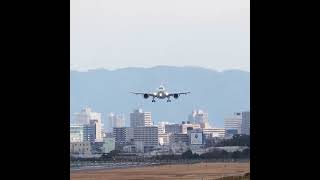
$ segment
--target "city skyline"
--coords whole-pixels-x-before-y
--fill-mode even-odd
[[[120,112],[122,113],[106,112],[108,113],[97,112],[93,112],[100,114],[99,118],[102,124],[103,124],[104,130],[106,130],[114,128],[116,126],[113,126],[114,119],[110,119],[110,114],[115,115],[120,115],[122,119],[121,123],[122,125],[118,127],[134,127],[136,126],[132,124],[131,120],[134,114],[139,113],[144,117],[146,112],[147,113],[147,117],[150,116],[149,119],[148,125],[156,126],[160,123],[161,124],[162,123],[177,124],[185,122],[195,123],[201,125],[203,129],[204,128],[225,128],[225,123],[226,119],[230,119],[235,113],[242,112],[249,112],[250,114],[250,108],[249,110],[241,111],[237,111],[232,114],[228,116],[224,117],[224,123],[222,127],[218,126],[213,126],[208,120],[208,114],[207,112],[202,110],[203,109],[192,109],[189,114],[187,114],[185,118],[181,120],[176,121],[164,120],[153,120],[153,118],[151,118],[152,112],[148,111],[144,111],[144,109],[140,107],[135,107],[137,108],[132,108],[132,111],[126,113]],[[190,121],[190,116],[194,115],[198,115],[198,113],[202,114],[202,113],[206,114],[206,118],[205,120],[207,124],[206,127],[202,125],[202,122],[195,122]],[[77,123],[77,118],[78,112],[77,112],[70,116],[70,122],[73,123],[77,124],[81,124],[82,123]],[[87,109],[91,109],[89,110],[92,111],[92,107],[90,106],[86,106],[78,111],[82,112]],[[119,116],[114,116],[117,117]],[[198,116],[193,116],[196,117]]]
[[[245,149],[249,150],[247,141],[250,135],[250,111],[242,112],[234,112],[233,117],[225,119],[226,124],[225,128],[212,127],[208,122],[208,113],[200,109],[192,111],[189,115],[187,121],[182,121],[178,123],[161,122],[153,123],[151,112],[147,112],[140,108],[133,109],[130,114],[130,126],[125,126],[121,123],[123,115],[119,120],[112,117],[118,117],[114,114],[109,112],[109,121],[121,120],[119,123],[112,123],[112,131],[106,131],[101,125],[101,113],[93,111],[90,106],[85,106],[80,112],[75,114],[77,124],[70,124],[70,155],[81,157],[102,157],[107,153],[111,153],[111,151],[115,151],[136,156],[147,155],[147,156],[168,155],[180,155],[188,150],[196,153],[200,155],[209,151],[213,148],[223,148],[228,149],[228,147],[214,146],[214,144],[218,145],[222,141],[232,140],[240,137],[243,141],[241,146],[233,147],[234,150],[241,150]]]

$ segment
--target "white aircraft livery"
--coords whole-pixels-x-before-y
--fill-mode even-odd
[[[162,99],[163,99],[167,98],[167,102],[171,102],[170,97],[172,96],[176,99],[182,94],[187,94],[191,92],[180,92],[170,93],[166,91],[163,85],[160,85],[160,86],[156,92],[151,93],[135,92],[130,92],[137,95],[144,95],[142,96],[146,99],[150,97],[153,97],[152,102],[155,102],[155,98]]]

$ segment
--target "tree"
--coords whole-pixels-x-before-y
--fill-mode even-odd
[[[232,154],[232,158],[235,159],[239,159],[241,156],[241,152],[239,151],[234,151]]]
[[[244,158],[250,158],[250,148],[248,148],[244,149],[241,153],[241,157]]]
[[[200,155],[195,153],[193,155],[194,160],[195,159],[201,158],[200,157]]]
[[[183,153],[181,154],[183,155],[181,155],[183,159],[189,159],[193,158],[193,154],[191,150],[189,149]]]
[[[110,158],[109,154],[105,153],[103,153],[101,157],[101,159],[106,160],[106,159],[110,159]]]
[[[226,159],[230,157],[230,153],[226,152],[228,151],[222,150],[220,153],[220,157],[224,159]]]
[[[234,135],[232,139],[230,139],[224,140],[217,144],[217,146],[249,146],[250,148],[250,135],[239,134],[235,134],[237,135]]]
[[[110,157],[114,157],[119,155],[120,151],[118,150],[113,150],[108,153],[108,154]]]

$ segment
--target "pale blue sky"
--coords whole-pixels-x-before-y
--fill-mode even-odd
[[[82,70],[98,68],[114,69],[128,67],[150,67],[158,65],[189,66],[196,66],[205,67],[217,70],[233,69],[250,70],[250,0],[71,0],[71,22],[70,26],[71,30],[70,34],[71,38],[71,69]]]

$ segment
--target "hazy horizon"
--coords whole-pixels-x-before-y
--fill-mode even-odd
[[[127,67],[111,68],[102,67],[92,68],[82,68],[78,69],[74,67],[70,66],[70,69],[71,71],[84,72],[98,70],[102,70],[115,71],[123,69],[132,68],[140,68],[147,69],[161,67],[168,67],[185,68],[200,68],[213,71],[219,72],[230,71],[235,70],[242,71],[250,73],[250,69],[248,70],[239,69],[231,68],[219,70],[218,69],[214,69],[206,67],[196,66],[184,66],[166,65],[157,65],[153,66],[147,67],[129,66]]]

